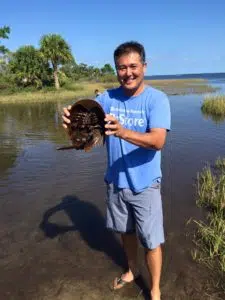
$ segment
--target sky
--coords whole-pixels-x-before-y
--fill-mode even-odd
[[[120,43],[132,40],[142,43],[145,47],[148,67],[146,75],[158,75],[225,72],[225,0],[197,0],[193,1],[175,0],[132,0],[128,1],[116,0],[34,0],[9,0],[5,1],[1,0],[0,11],[0,27],[7,25],[11,28],[9,39],[1,42],[13,52],[23,45],[33,45],[38,48],[40,39],[44,34],[54,33],[62,35],[70,46],[77,63],[83,63],[97,67],[102,67],[105,63],[109,63],[114,67],[113,52]]]

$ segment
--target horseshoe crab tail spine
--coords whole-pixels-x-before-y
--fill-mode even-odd
[[[64,146],[62,147],[56,149],[58,150],[67,150],[74,149],[74,146]]]

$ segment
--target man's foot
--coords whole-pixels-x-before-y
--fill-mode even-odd
[[[150,294],[151,298],[151,300],[161,300],[161,295],[160,290],[154,291],[152,290]]]
[[[125,285],[134,281],[134,276],[132,272],[130,271],[127,272],[123,274],[119,277],[115,278],[113,285],[113,290],[116,290],[121,288],[125,286]]]

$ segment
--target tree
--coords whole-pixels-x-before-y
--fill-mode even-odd
[[[76,71],[77,66],[75,62],[75,61],[71,62],[70,62],[63,65],[60,69],[60,71],[64,73],[65,74],[67,78],[74,79],[75,69]]]
[[[100,69],[93,66],[89,66],[88,70],[89,74],[89,78],[92,79],[98,80],[99,76],[100,78],[101,73]]]
[[[10,32],[10,27],[6,26],[5,26],[1,28],[0,29],[0,38],[3,39],[7,39],[10,37],[8,36]],[[8,50],[5,46],[1,45],[0,46],[0,54],[3,54],[7,52]]]
[[[44,57],[50,62],[53,69],[53,72],[55,84],[56,89],[59,89],[60,85],[59,84],[59,79],[58,74],[59,70],[59,66],[65,64],[74,60],[69,46],[66,42],[60,35],[54,34],[48,34],[50,35],[45,35],[41,38],[40,43],[40,50]]]
[[[47,61],[45,61],[39,50],[35,49],[34,46],[23,46],[18,49],[12,56],[11,60],[9,62],[9,67],[10,71],[13,75],[17,85],[21,85],[26,86],[33,85],[38,88],[43,86],[43,81],[47,79],[49,71],[49,66]]]
[[[113,75],[115,74],[114,70],[110,64],[106,64],[102,67],[104,68],[101,68],[102,75],[110,75],[108,74]]]

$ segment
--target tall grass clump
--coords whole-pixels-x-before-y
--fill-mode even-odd
[[[218,158],[213,167],[208,166],[204,168],[197,178],[197,198],[196,202],[198,206],[206,209],[207,215],[206,222],[194,220],[195,224],[197,225],[197,229],[194,240],[197,247],[193,253],[193,258],[200,262],[202,262],[208,266],[214,273],[216,278],[218,277],[219,284],[225,294],[225,158]]]
[[[205,98],[201,108],[203,113],[210,115],[214,115],[218,116],[225,117],[225,95],[219,95],[215,96],[208,96]]]

